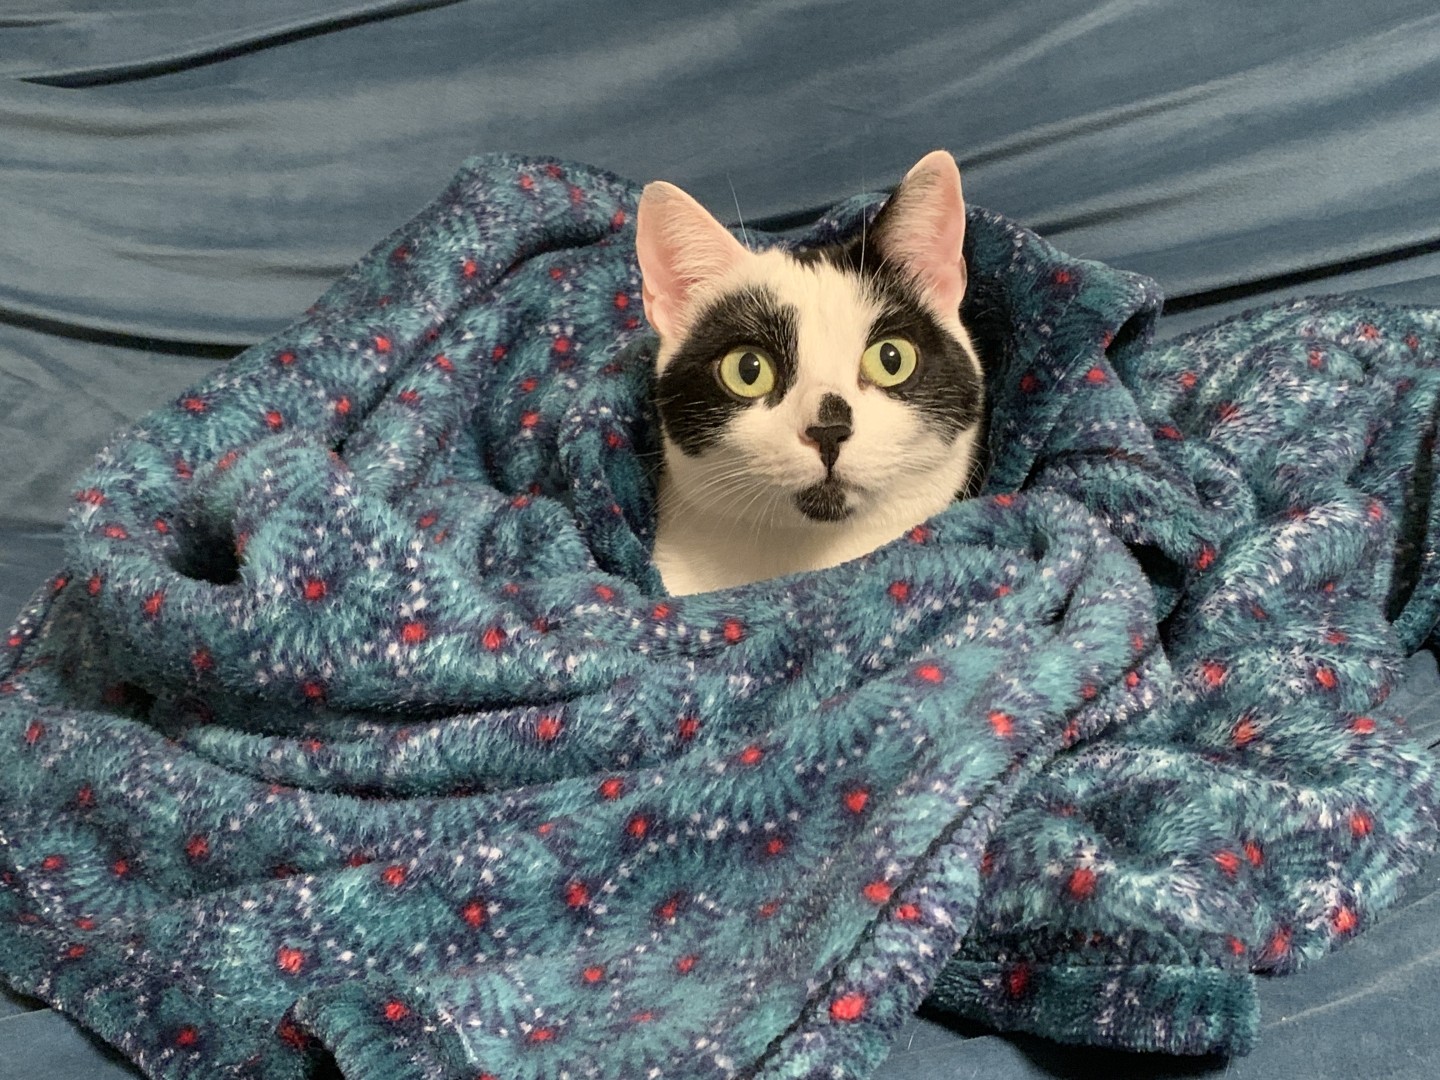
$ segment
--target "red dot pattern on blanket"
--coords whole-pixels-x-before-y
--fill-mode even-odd
[[[355,1037],[429,1067],[433,1031],[453,1022],[404,979],[414,970],[534,976],[522,990],[488,988],[454,1010],[488,1052],[483,1077],[586,1067],[576,1045],[640,1046],[677,1075],[727,1069],[723,1032],[751,1021],[749,992],[782,958],[811,989],[793,1023],[798,1043],[824,1027],[823,1070],[844,1065],[852,1034],[909,1010],[961,940],[990,949],[977,1007],[1033,1021],[1052,981],[1029,947],[1106,961],[1120,945],[1107,904],[1136,895],[1137,865],[1112,837],[1103,781],[1148,749],[1123,743],[1124,725],[1170,695],[1196,715],[1183,749],[1213,775],[1264,768],[1288,749],[1285,710],[1326,709],[1330,751],[1343,766],[1389,749],[1392,724],[1358,648],[1378,653],[1372,626],[1352,620],[1356,578],[1343,567],[1302,563],[1311,534],[1345,513],[1380,535],[1391,513],[1372,497],[1266,508],[1256,523],[1223,501],[1264,407],[1210,367],[1170,357],[1141,401],[1113,327],[1092,326],[1053,355],[1026,355],[1001,375],[1017,408],[1110,409],[1112,426],[1087,428],[1066,411],[1024,477],[902,534],[857,587],[805,607],[810,583],[752,605],[727,597],[660,599],[618,555],[576,571],[605,535],[642,543],[646,504],[606,471],[572,477],[561,460],[578,447],[619,469],[646,445],[621,393],[641,324],[639,278],[594,238],[629,223],[633,204],[552,163],[506,175],[506,194],[564,222],[573,242],[516,258],[476,223],[514,207],[457,205],[442,230],[386,243],[382,269],[349,281],[359,322],[334,334],[325,300],[297,332],[261,349],[232,411],[232,387],[214,381],[168,405],[141,479],[231,508],[238,582],[148,577],[101,549],[175,552],[194,539],[185,514],[132,506],[134,490],[103,476],[78,490],[73,509],[90,549],[73,600],[176,658],[175,678],[158,693],[116,671],[94,688],[116,724],[149,724],[156,756],[126,777],[72,773],[52,801],[70,834],[93,838],[132,801],[147,808],[134,836],[31,848],[24,866],[63,912],[45,960],[84,970],[135,899],[170,875],[192,894],[259,906],[235,946],[287,999],[255,1026],[279,1052],[308,1052],[324,1021],[289,1003],[321,984],[354,987]],[[1331,870],[1306,921],[1267,908],[1256,921],[1183,926],[1195,955],[1282,971],[1373,917],[1368,892]],[[1290,835],[1216,814],[1161,871],[1151,899],[1199,887],[1229,898],[1290,871]],[[1356,785],[1309,814],[1328,851],[1363,866],[1397,827]],[[1063,741],[1075,757],[1102,746],[1093,778],[1051,776],[1017,794],[1033,832],[991,831],[986,789]],[[198,1076],[234,1035],[185,1001],[153,1023],[147,1053],[187,1054]],[[1303,590],[1267,592],[1243,565],[1243,530],[1293,530]],[[69,718],[48,714],[4,729],[10,750],[49,771],[87,737]],[[502,275],[528,276],[545,305],[501,325],[443,305],[496,287]],[[1314,618],[1254,708],[1256,657],[1233,643],[1287,625],[1295,603]],[[1342,343],[1306,344],[1296,366],[1340,379],[1355,344],[1383,350],[1393,336],[1365,320]],[[1135,479],[1192,485],[1204,497],[1170,518],[1137,501]],[[570,548],[540,551],[564,570],[529,575],[540,530],[574,501]],[[1082,296],[1100,271],[1041,263],[1034,283]],[[336,648],[302,648],[339,610],[359,610],[361,631]],[[810,964],[807,932],[821,921],[859,959]],[[1044,927],[986,917],[986,898],[1026,899]],[[1145,592],[1131,555],[1161,563],[1180,599]],[[315,510],[277,558],[285,495]],[[1226,626],[1212,650],[1189,648],[1182,631],[1209,618]],[[208,591],[236,603],[199,630],[188,620]],[[386,816],[382,826],[346,831],[339,804]],[[291,493],[267,471],[285,453],[304,464]],[[970,581],[947,577],[960,550],[988,560]],[[374,950],[395,985],[352,977]],[[1039,594],[1047,598],[1037,633],[1011,636]],[[1068,660],[1057,668],[1026,666],[1054,637]],[[905,979],[878,979],[873,961],[900,957]],[[5,695],[30,692],[34,674],[6,672]],[[1135,800],[1136,819],[1160,821],[1167,807]],[[244,792],[213,810],[206,799],[226,783]],[[199,784],[157,766],[181,763],[210,779]],[[828,859],[836,871],[817,889],[807,872]],[[342,353],[369,382],[326,367]],[[654,677],[665,696],[635,695],[632,683]],[[646,1024],[674,1039],[625,1042]],[[386,913],[362,928],[329,915]],[[1178,605],[1167,627],[1152,619],[1156,602]],[[28,649],[33,626],[8,638],[11,651]],[[245,686],[238,699],[208,696],[220,684]],[[1104,1041],[1101,1010],[1081,1036]],[[1115,430],[1127,433],[1131,455],[1112,453]],[[706,1030],[680,1031],[688,1007]],[[404,592],[371,602],[389,580]],[[223,644],[242,625],[244,648]]]

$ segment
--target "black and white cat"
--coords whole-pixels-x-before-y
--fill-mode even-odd
[[[748,250],[687,193],[664,181],[647,184],[638,207],[637,246],[646,316],[659,337],[656,396],[664,454],[654,558],[668,591],[681,596],[836,565],[887,544],[945,507],[972,479],[983,408],[981,363],[958,314],[967,279],[962,252],[966,219],[959,172],[950,154],[936,150],[915,164],[863,235],[848,245],[798,252]]]

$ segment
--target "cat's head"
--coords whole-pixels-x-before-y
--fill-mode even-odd
[[[941,506],[968,480],[982,401],[981,367],[958,315],[967,280],[962,251],[966,218],[959,173],[951,155],[937,150],[916,163],[864,234],[846,245],[800,252],[750,251],[689,195],[667,182],[647,185],[637,211],[637,244],[646,316],[659,337],[656,397],[672,499],[703,501],[705,510],[782,527],[827,526],[864,517],[911,514],[915,491],[941,485]]]

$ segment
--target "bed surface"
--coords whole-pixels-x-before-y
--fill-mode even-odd
[[[892,183],[924,151],[944,145],[960,157],[968,198],[1032,226],[1064,250],[1154,276],[1171,299],[1160,332],[1171,335],[1271,298],[1338,291],[1440,306],[1440,16],[1431,0],[1372,5],[1113,0],[1056,7],[1033,0],[906,4],[742,3],[707,12],[649,1],[627,5],[505,4],[489,0],[336,3],[332,0],[247,0],[227,5],[77,0],[60,11],[0,18],[0,460],[0,621],[54,572],[72,479],[107,436],[298,314],[353,260],[426,202],[470,153],[506,149],[589,161],[630,177],[672,179],[724,216],[783,224],[839,198]],[[877,1075],[886,1080],[955,1076],[1437,1076],[1440,1042],[1429,1030],[1440,1005],[1440,862],[1423,871],[1401,909],[1309,972],[1263,985],[1264,1034],[1254,1055],[1227,1063],[1104,1054],[914,1019]],[[0,1003],[0,1057],[16,1076],[50,1079],[137,1075],[54,1012],[12,998]],[[1413,658],[1403,693],[1412,726],[1428,745],[1440,740],[1440,678],[1429,653]]]

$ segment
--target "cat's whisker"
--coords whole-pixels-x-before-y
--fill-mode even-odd
[[[731,502],[733,496],[743,494],[753,488],[753,477],[748,469],[741,465],[706,478],[705,482],[683,492],[672,489],[669,496],[674,506],[714,513],[718,509],[730,509],[726,504]]]
[[[749,491],[749,497],[739,506],[734,508],[734,512],[730,515],[730,529],[727,535],[727,539],[734,534],[735,529],[747,523],[750,509],[758,502],[767,497],[769,493],[763,489],[753,490]]]
[[[726,471],[714,473],[703,478],[689,494],[694,498],[707,497],[727,492],[733,484],[738,488],[747,487],[753,482],[753,476],[750,471],[743,463]]]
[[[859,157],[860,161],[861,197],[865,194],[867,186],[865,178],[865,150],[869,140],[870,129],[867,121],[865,134],[866,138],[862,140]],[[862,226],[859,264],[863,269],[864,263],[869,216],[862,212],[861,222]]]
[[[750,244],[739,205],[737,193],[729,174],[727,172],[726,179],[731,191],[735,206],[737,218],[746,249],[750,248]]]
[[[763,522],[757,526],[757,541],[764,535],[764,531],[774,528],[778,523],[778,518],[782,504],[779,500],[773,500],[768,508],[768,512]]]

